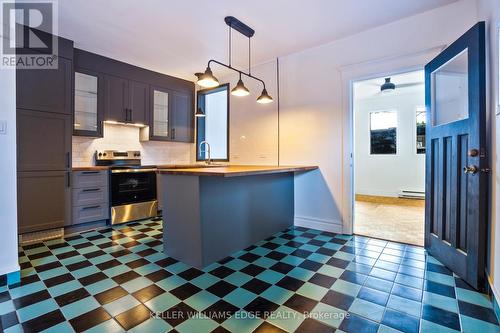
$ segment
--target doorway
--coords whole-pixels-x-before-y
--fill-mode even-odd
[[[352,87],[353,95],[354,191],[354,219],[353,230],[355,234],[422,246],[424,245],[425,188],[425,129],[426,121],[424,71],[419,70],[388,76],[383,76],[354,82]]]

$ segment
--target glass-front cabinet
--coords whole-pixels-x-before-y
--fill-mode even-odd
[[[101,84],[100,82],[99,75],[85,70],[75,70],[74,109],[74,135],[98,137],[102,137],[102,94],[99,90]]]
[[[168,90],[156,87],[151,86],[151,91],[152,109],[150,115],[150,138],[148,139],[155,140],[165,141],[171,139],[170,133],[169,120],[169,94]]]

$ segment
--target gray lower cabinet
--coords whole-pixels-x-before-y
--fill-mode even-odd
[[[65,171],[40,171],[38,172],[18,172],[18,230],[20,234],[55,228],[60,228],[68,225],[71,220],[71,202],[70,173]]]
[[[72,198],[72,224],[74,225],[91,222],[95,222],[109,219],[109,215],[110,211],[109,206],[109,196],[108,171],[98,170],[100,171],[74,171],[72,174],[73,193]]]

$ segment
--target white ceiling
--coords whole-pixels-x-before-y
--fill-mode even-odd
[[[194,72],[203,71],[209,58],[226,61],[228,29],[223,20],[226,15],[235,16],[256,30],[256,34],[252,39],[252,63],[256,64],[357,33],[368,29],[454,2],[457,0],[254,0],[105,0],[59,0],[59,35],[74,40],[76,47],[165,73],[194,80]],[[234,31],[233,36],[233,63],[240,67],[247,67],[247,39]]]
[[[394,94],[399,94],[413,92],[423,92],[425,79],[423,70],[421,70],[390,76],[391,82],[396,85],[396,89],[394,90]],[[377,78],[355,82],[353,86],[354,98],[357,99],[361,99],[374,98],[382,95],[380,88],[385,81],[385,77]]]

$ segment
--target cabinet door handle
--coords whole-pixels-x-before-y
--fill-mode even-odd
[[[99,171],[83,171],[82,174],[95,174],[99,173]]]
[[[96,192],[101,190],[99,188],[95,188],[93,189],[83,189],[82,192]]]
[[[67,187],[70,188],[71,186],[71,172],[68,171],[66,174],[67,174]]]
[[[133,113],[132,109],[129,109],[129,121],[132,122],[133,122],[132,117],[133,119],[132,115],[132,111]]]
[[[175,140],[175,128],[172,128],[171,133],[172,131],[172,139]]]
[[[128,122],[128,108],[126,108],[124,109],[125,113],[125,122]]]
[[[70,168],[70,152],[67,152],[66,155],[66,167],[69,168]]]
[[[99,205],[95,205],[97,206],[92,206],[82,207],[81,210],[83,210],[96,209],[102,207]]]

